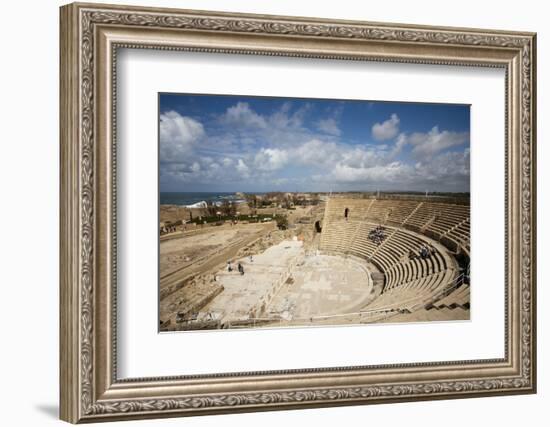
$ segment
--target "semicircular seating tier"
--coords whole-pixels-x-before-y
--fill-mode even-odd
[[[469,235],[470,209],[469,205],[413,200],[397,200],[330,198],[326,205],[320,244],[320,249],[325,252],[349,255],[365,259],[375,265],[384,274],[384,283],[381,293],[366,309],[373,312],[391,312],[412,311],[433,303],[451,291],[459,273],[458,263],[451,253],[464,252],[469,258]],[[380,225],[384,227],[384,239],[378,243],[369,238],[370,233]],[[417,253],[422,246],[430,248],[430,256],[423,258],[419,256],[408,256]]]

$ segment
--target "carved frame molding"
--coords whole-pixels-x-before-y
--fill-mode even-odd
[[[61,248],[61,419],[75,422],[355,404],[536,392],[535,230],[535,34],[314,19],[86,4],[71,4],[61,8]],[[500,67],[506,68],[507,142],[506,195],[507,287],[505,359],[499,360],[468,361],[369,367],[354,367],[165,378],[148,378],[123,381],[116,379],[116,187],[114,177],[116,173],[116,50],[122,47],[341,59]],[[299,385],[289,387],[288,379]]]

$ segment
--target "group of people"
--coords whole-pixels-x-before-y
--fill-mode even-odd
[[[176,232],[177,230],[177,229],[176,225],[172,224],[166,224],[160,227],[160,235],[164,235],[170,233]]]
[[[375,228],[369,231],[368,239],[374,243],[378,245],[379,245],[383,242],[386,237],[385,232],[385,227],[384,227],[380,225]]]
[[[237,269],[240,274],[243,275],[244,275],[244,268],[240,262],[237,265]],[[227,264],[227,270],[228,272],[232,272],[233,271],[233,267],[231,261],[228,261]]]
[[[242,275],[244,275],[244,269],[243,265],[239,262],[238,261],[237,267],[237,271]],[[232,272],[233,270],[233,266],[231,260],[227,261],[227,270],[228,272]],[[253,262],[253,258],[251,254],[249,257],[250,264],[251,263]]]
[[[415,258],[427,259],[429,258],[436,253],[436,251],[434,247],[430,245],[426,244],[422,245],[417,253],[411,249],[409,252],[409,259],[417,259]]]

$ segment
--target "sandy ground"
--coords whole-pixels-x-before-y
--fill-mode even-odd
[[[170,320],[174,324],[177,312],[195,311],[202,307],[201,303],[221,290],[221,286],[213,280],[213,273],[224,265],[228,259],[234,259],[239,252],[270,232],[275,226],[274,222],[263,224],[243,224],[236,226],[213,227],[207,231],[199,234],[194,234],[161,242],[161,272],[159,296],[160,300],[160,319],[164,322]]]
[[[205,256],[227,245],[232,245],[258,231],[261,226],[251,225],[244,225],[229,228],[227,227],[221,228],[213,227],[207,232],[164,241],[160,245],[160,273],[161,277],[173,270],[191,264],[196,260]]]

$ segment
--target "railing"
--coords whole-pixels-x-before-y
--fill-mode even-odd
[[[459,276],[450,281],[448,285],[444,286],[441,291],[437,292],[428,299],[421,302],[409,308],[401,307],[390,308],[370,310],[362,311],[361,313],[371,318],[381,314],[386,316],[381,317],[377,320],[384,320],[395,315],[405,313],[411,313],[421,308],[426,308],[432,305],[437,301],[447,296],[460,286],[463,282],[464,274],[460,274]]]
[[[360,315],[364,316],[369,317],[376,315],[376,314],[394,312],[399,310],[401,309],[376,309],[372,310],[368,310],[362,311],[361,310]]]
[[[444,287],[443,289],[430,298],[429,302],[425,303],[423,307],[428,307],[433,306],[434,303],[449,295],[464,283],[465,274],[461,272],[461,274],[451,281],[449,286]]]
[[[406,311],[402,309],[379,309],[381,310],[360,311],[356,312],[328,315],[321,315],[296,318],[297,317],[286,318],[281,316],[261,317],[257,317],[248,319],[229,321],[224,321],[223,323],[225,328],[240,328],[253,327],[260,324],[274,326],[301,326],[310,324],[312,325],[320,321],[324,321],[332,319],[345,318],[357,318],[357,323],[364,323],[363,317],[373,317],[378,314],[385,313],[389,314],[385,318],[390,317],[389,315],[398,314]]]
[[[280,315],[279,316],[265,317],[256,317],[247,319],[228,321],[223,322],[224,326],[228,328],[237,328],[241,327],[243,328],[252,326],[253,327],[257,324],[269,324],[275,326],[299,326],[314,323],[323,320],[328,320],[332,318],[351,317],[360,316],[361,312],[354,312],[352,313],[347,313],[331,315],[321,315],[298,318],[285,318]]]
[[[411,313],[421,307],[427,307],[432,303],[448,295],[462,284],[464,275],[462,274],[452,280],[448,286],[427,301],[422,302],[419,306],[415,306],[410,308],[399,307],[369,310],[362,310],[354,312],[328,315],[320,315],[305,317],[286,317],[281,314],[263,317],[252,317],[247,319],[223,321],[223,328],[247,328],[261,325],[266,326],[295,326],[312,325],[320,321],[342,318],[357,318],[357,323],[366,323],[374,317],[381,315],[376,321],[381,321],[398,314]]]

